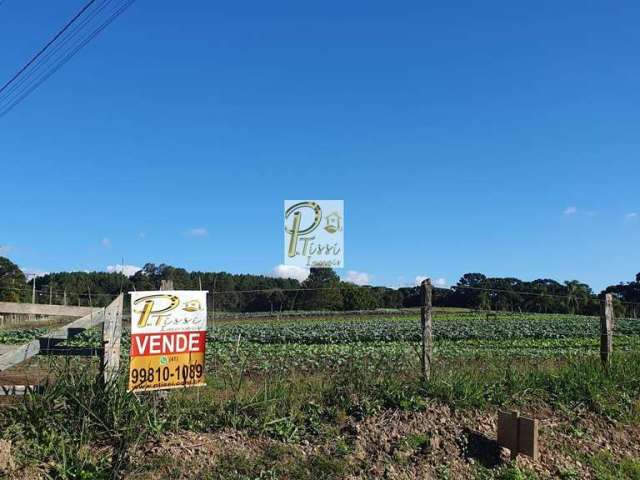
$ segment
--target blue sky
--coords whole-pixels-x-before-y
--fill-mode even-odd
[[[190,269],[266,273],[282,262],[282,208],[284,199],[343,199],[345,203],[345,276],[386,285],[412,284],[417,276],[428,275],[454,283],[465,271],[523,278],[581,279],[596,288],[631,279],[640,269],[640,204],[638,195],[640,127],[639,3],[633,2],[457,2],[177,2],[140,0],[60,71],[0,121],[0,179],[4,206],[0,220],[0,250],[29,271],[102,270],[114,264],[168,263]],[[0,80],[8,79],[83,3],[69,0],[52,2],[7,0],[0,7]]]

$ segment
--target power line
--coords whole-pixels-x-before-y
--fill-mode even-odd
[[[21,69],[0,88],[0,94],[23,73],[30,66],[62,35],[70,28],[73,23],[97,0],[89,0],[73,18],[64,25],[62,29],[57,32],[52,39],[33,56]]]
[[[49,78],[71,59],[77,53],[117,18],[122,13],[131,5],[136,1],[134,0],[129,0],[118,9],[114,11],[108,19],[94,30],[90,35],[74,47],[73,47],[56,60],[57,64],[55,64],[37,78],[31,81],[31,84],[24,89],[22,93],[18,93],[13,99],[5,100],[5,104],[9,102],[9,105],[0,110],[0,118],[4,116],[22,101],[32,92]]]
[[[43,58],[41,62],[30,71],[26,73],[19,85],[8,92],[2,100],[5,106],[0,109],[0,118],[4,116],[22,101],[31,93],[55,73],[92,40],[98,35],[136,1],[134,0],[127,0],[118,8],[114,9],[106,19],[100,24],[85,38],[58,57],[52,65],[38,77],[30,79],[51,57],[55,53],[63,48],[65,44],[81,31],[84,26],[97,16],[112,0],[107,0],[97,9],[90,13],[76,29],[66,38],[52,49],[52,53]],[[0,94],[11,84],[53,44],[96,0],[91,0],[83,8],[55,37],[10,80],[0,90]],[[19,91],[11,99],[11,94],[22,86],[27,81],[31,81],[21,92]]]
[[[10,100],[11,94],[22,87],[25,83],[29,82],[34,75],[44,66],[46,66],[50,59],[61,50],[82,31],[82,29],[102,11],[112,0],[102,0],[102,4],[96,8],[91,10],[82,20],[74,25],[73,29],[69,30],[66,35],[49,50],[45,55],[38,59],[37,64],[24,75],[21,76],[5,93],[5,99]],[[58,60],[64,56],[64,51],[63,54]]]

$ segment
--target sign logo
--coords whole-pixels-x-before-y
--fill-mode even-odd
[[[129,391],[154,390],[204,385],[204,376],[207,316],[206,311],[206,291],[159,291],[157,292],[131,292],[131,315],[132,319],[129,382]]]
[[[179,304],[179,299],[176,295],[156,294],[154,295],[148,295],[139,298],[132,303],[133,313],[140,315],[137,322],[137,327],[142,328],[146,327],[149,321],[150,316],[154,315],[158,322],[169,317],[169,315],[159,315],[162,314],[166,314],[176,308]],[[138,309],[139,305],[142,305],[142,309]]]
[[[295,200],[286,200],[284,204],[284,264],[305,267],[343,268],[344,264],[344,205],[342,200],[317,200],[313,201]]]

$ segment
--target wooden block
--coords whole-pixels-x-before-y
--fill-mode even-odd
[[[531,457],[536,461],[539,459],[538,436],[538,420],[525,417],[521,417],[517,420],[519,424],[518,429],[518,452]]]
[[[511,450],[512,457],[516,455],[518,451],[518,418],[519,414],[516,412],[510,411],[512,412],[498,411],[498,427],[497,440],[499,445]]]

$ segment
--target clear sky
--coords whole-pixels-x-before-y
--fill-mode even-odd
[[[114,264],[166,263],[191,269],[268,274],[282,261],[283,200],[288,199],[343,199],[345,203],[345,269],[339,273],[385,285],[412,284],[417,276],[428,275],[453,283],[465,272],[482,272],[488,275],[583,280],[595,288],[632,279],[640,269],[640,203],[638,194],[640,130],[640,5],[636,2],[477,2],[301,1],[187,2],[140,0],[47,82],[0,121],[0,181],[3,208],[0,217],[0,251],[30,271],[103,270]],[[82,1],[7,0],[0,5],[0,79],[4,82],[80,8]]]

